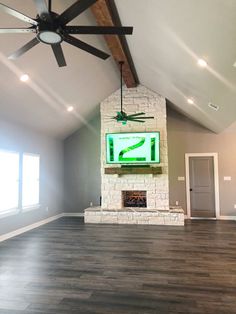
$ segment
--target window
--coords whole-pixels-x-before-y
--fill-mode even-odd
[[[18,208],[19,198],[19,154],[14,152],[0,151],[0,214],[5,213]]]
[[[0,150],[0,215],[4,215],[14,211],[19,211],[34,207],[39,204],[39,187],[40,165],[40,156],[26,153],[23,154],[15,152],[4,151]]]
[[[23,160],[22,181],[23,182],[22,189],[22,207],[25,208],[33,206],[39,204],[39,169],[40,159],[39,155],[24,154],[23,156]]]

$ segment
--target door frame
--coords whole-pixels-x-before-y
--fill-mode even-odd
[[[190,157],[213,157],[214,171],[214,180],[215,200],[215,208],[216,218],[211,218],[214,219],[220,219],[220,213],[219,192],[219,181],[218,160],[218,153],[186,153],[185,156],[185,161],[186,181],[186,191],[187,211],[187,218],[191,220],[191,212],[190,191],[190,184],[189,165],[189,161]],[[206,219],[208,218],[203,218]]]

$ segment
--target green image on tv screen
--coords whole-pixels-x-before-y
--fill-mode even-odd
[[[160,163],[160,132],[145,132],[143,133],[116,133],[106,134],[106,151],[107,163],[113,164],[139,164]]]

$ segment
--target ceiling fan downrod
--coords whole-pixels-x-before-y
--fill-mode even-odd
[[[48,11],[51,12],[51,8],[52,6],[51,7],[51,3],[52,5],[51,0],[48,0]]]
[[[128,114],[124,111],[123,110],[123,69],[124,61],[119,61],[120,69],[120,99],[121,97],[120,104],[120,111],[116,113],[118,114],[115,116],[111,118],[117,121],[117,122],[121,122],[124,125],[126,125],[128,121],[133,122],[143,123],[148,119],[154,119],[154,117],[152,116],[145,116],[145,112],[140,112],[132,114]]]
[[[123,112],[123,67],[124,61],[121,61],[119,62],[120,66],[120,82],[121,90],[120,88],[121,92],[121,112]]]

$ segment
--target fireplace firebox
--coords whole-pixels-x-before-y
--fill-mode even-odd
[[[122,191],[123,207],[137,207],[146,208],[147,206],[147,204],[146,191],[139,191],[135,190],[137,191]]]

